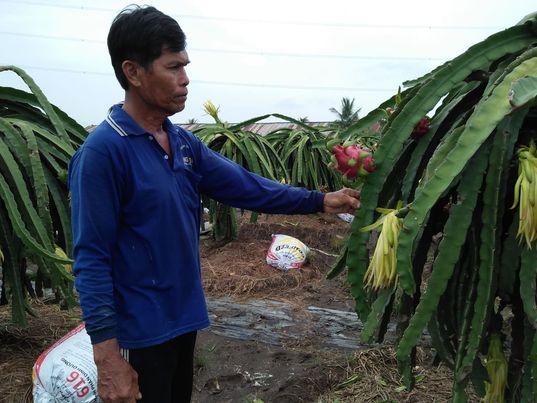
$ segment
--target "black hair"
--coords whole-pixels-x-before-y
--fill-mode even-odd
[[[122,63],[126,60],[135,61],[145,69],[149,68],[154,60],[161,56],[163,50],[178,52],[185,50],[186,44],[186,37],[179,25],[174,19],[151,6],[145,6],[131,5],[121,11],[113,21],[108,35],[107,42],[112,64],[117,78],[123,89],[128,90],[129,83],[122,69]]]

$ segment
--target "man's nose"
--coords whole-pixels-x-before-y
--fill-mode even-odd
[[[185,86],[189,85],[189,78],[186,72],[184,72],[180,77],[180,82],[179,82],[181,86]]]

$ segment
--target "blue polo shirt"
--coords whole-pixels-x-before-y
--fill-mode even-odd
[[[322,210],[323,194],[280,184],[254,174],[206,147],[196,136],[166,120],[164,126],[169,138],[171,156],[167,155],[152,136],[139,126],[119,105],[114,105],[107,118],[90,135],[71,159],[68,178],[71,197],[75,285],[79,295],[86,328],[93,344],[115,337],[122,348],[139,348],[159,344],[181,334],[207,327],[209,322],[206,304],[202,287],[199,250],[200,192],[228,205],[260,212],[286,214],[314,213]]]

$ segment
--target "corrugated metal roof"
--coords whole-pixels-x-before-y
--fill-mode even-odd
[[[258,134],[265,135],[274,131],[285,128],[294,129],[300,127],[297,124],[289,122],[268,122],[262,123],[258,122],[244,127],[244,130],[253,132]],[[197,129],[204,124],[194,123],[196,124],[180,124],[178,125],[189,131],[192,131]],[[325,127],[329,126],[331,122],[307,122],[307,124],[316,127]]]
[[[262,135],[265,135],[274,131],[285,128],[294,129],[300,127],[297,124],[289,122],[272,122],[260,123],[258,122],[244,127],[245,130]],[[183,128],[189,131],[195,130],[204,124],[196,123],[193,124],[178,124]],[[328,127],[331,122],[309,122],[306,124],[316,127]],[[87,132],[91,132],[97,125],[90,125],[85,128]]]

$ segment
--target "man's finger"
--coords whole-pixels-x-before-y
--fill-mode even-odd
[[[359,208],[360,204],[359,200],[358,199],[353,197],[349,197],[348,199],[348,203],[350,206],[349,208],[355,209]]]
[[[342,191],[346,194],[352,197],[359,199],[360,197],[360,192],[354,189],[348,188],[343,188]]]
[[[137,401],[142,399],[142,394],[141,394],[137,380],[137,375],[133,383],[133,387],[134,391],[133,395]]]
[[[133,369],[132,368],[133,380],[132,386],[134,390],[134,395],[136,400],[141,400],[142,398],[142,394],[141,394],[138,381],[139,377],[137,372]]]

